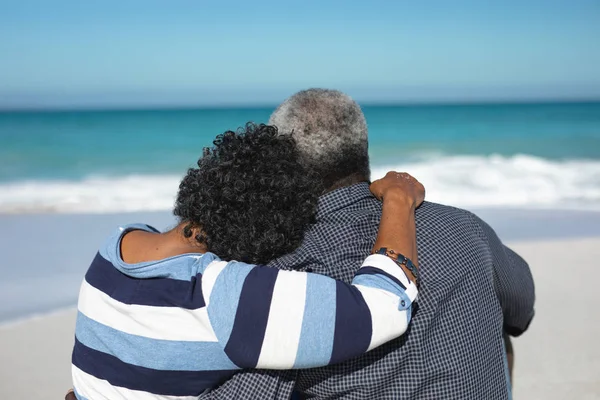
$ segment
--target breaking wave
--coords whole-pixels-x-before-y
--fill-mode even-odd
[[[372,166],[373,179],[381,177],[389,170],[406,171],[417,177],[427,187],[427,200],[464,207],[572,208],[600,210],[600,160],[582,160],[558,161],[525,155],[506,157],[493,155],[489,156],[432,156],[416,160]],[[90,177],[79,180],[23,181],[0,184],[0,213],[99,213],[170,210],[173,206],[181,175],[129,175],[120,177]]]

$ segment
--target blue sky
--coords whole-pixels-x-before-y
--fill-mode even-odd
[[[600,3],[596,0],[537,0],[469,1],[463,0],[377,1],[297,1],[109,0],[95,1],[0,0],[0,107],[105,107],[165,105],[274,104],[298,89],[317,86],[343,89],[361,101],[396,102],[600,98]]]

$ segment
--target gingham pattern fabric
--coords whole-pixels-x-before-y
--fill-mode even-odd
[[[251,370],[240,373],[202,398],[223,399],[290,399],[293,391],[302,392],[307,398],[330,399],[471,399],[483,400],[506,399],[511,398],[502,334],[504,329],[514,335],[524,331],[533,317],[534,290],[532,277],[527,264],[517,255],[503,245],[489,226],[466,210],[426,202],[417,210],[416,217],[421,284],[418,305],[407,334],[354,360],[329,367],[296,371],[273,371]],[[274,261],[271,266],[284,269],[299,262],[303,270],[311,270],[349,282],[374,243],[381,213],[381,204],[371,196],[366,182],[334,191],[321,198],[316,225],[307,233],[304,242],[297,251]],[[342,269],[331,269],[340,265],[349,266]]]

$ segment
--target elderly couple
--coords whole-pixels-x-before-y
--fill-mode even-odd
[[[109,237],[92,262],[80,290],[72,370],[74,391],[67,398],[93,399],[508,399],[511,393],[505,336],[523,334],[533,317],[534,287],[528,264],[504,245],[486,223],[465,210],[424,201],[424,187],[408,174],[392,172],[370,184],[367,127],[361,108],[347,95],[333,90],[311,89],[294,94],[275,110],[268,125],[247,125],[244,129],[219,135],[181,182],[174,212],[180,224],[164,234],[145,224],[122,225]]]

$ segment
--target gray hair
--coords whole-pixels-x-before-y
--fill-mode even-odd
[[[271,114],[269,125],[275,125],[281,134],[292,134],[305,162],[320,171],[327,186],[353,175],[358,176],[363,180],[369,180],[368,141],[368,132],[365,117],[359,105],[347,95],[337,90],[319,89],[309,89],[298,92],[287,99]]]

